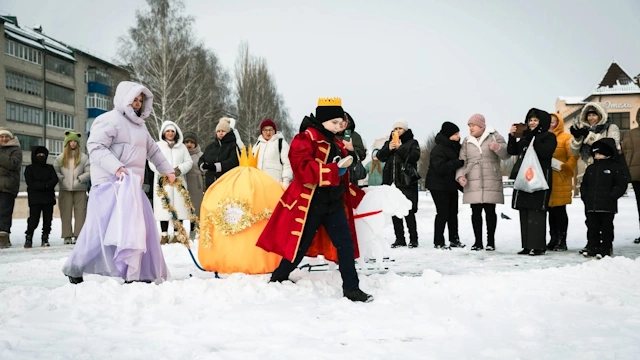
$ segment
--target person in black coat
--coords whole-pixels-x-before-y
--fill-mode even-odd
[[[377,156],[379,160],[385,162],[383,173],[383,184],[388,185],[395,184],[412,203],[412,209],[405,218],[406,220],[410,238],[409,247],[413,248],[418,246],[418,241],[417,226],[415,216],[417,211],[418,197],[418,185],[417,181],[411,184],[404,184],[402,181],[402,168],[405,163],[415,169],[417,168],[417,163],[420,157],[420,149],[418,141],[414,139],[413,133],[408,127],[408,122],[404,120],[397,120],[394,124],[394,129],[389,138],[378,152]],[[407,246],[404,235],[403,219],[394,216],[392,219],[396,238],[395,242],[392,244],[392,248]],[[397,135],[397,142],[395,138]]]
[[[56,203],[55,192],[55,187],[58,182],[58,177],[53,166],[46,163],[49,152],[44,146],[36,146],[32,149],[31,158],[32,164],[27,166],[24,173],[25,181],[27,186],[28,200],[30,211],[26,233],[26,238],[24,248],[31,248],[33,239],[34,230],[38,227],[41,214],[43,219],[42,240],[41,247],[49,247],[49,235],[51,231],[51,226],[54,207]]]
[[[444,237],[444,227],[448,226],[449,239],[450,247],[462,247],[466,246],[460,242],[458,234],[458,191],[461,187],[455,179],[456,170],[464,165],[464,161],[459,159],[459,155],[461,147],[459,129],[456,125],[450,122],[444,122],[439,133],[435,137],[435,147],[431,150],[429,166],[425,182],[426,187],[432,196],[437,212],[434,225],[434,248],[439,249],[447,249]]]
[[[535,142],[533,146],[535,150],[549,188],[531,193],[514,189],[512,200],[512,207],[520,211],[520,218],[521,234],[523,250],[518,254],[528,254],[533,256],[546,254],[546,214],[552,186],[551,161],[557,145],[556,135],[549,131],[551,120],[550,114],[542,110],[533,108],[528,111],[525,121],[529,129],[524,131],[523,138],[517,141],[515,137],[516,125],[512,126],[510,131],[507,150],[510,155],[520,156],[512,171],[510,178],[515,179],[522,164],[523,159],[532,140]]]
[[[594,163],[587,167],[582,182],[580,194],[585,206],[587,231],[587,252],[582,254],[588,257],[595,256],[599,258],[612,255],[612,245],[614,238],[614,227],[613,223],[614,217],[617,212],[617,201],[626,191],[628,182],[627,171],[618,158],[616,145],[614,140],[610,138],[604,138],[593,143],[592,148]]]
[[[221,119],[216,127],[216,137],[211,144],[208,145],[199,160],[199,166],[202,171],[206,171],[205,176],[205,185],[207,189],[210,186],[220,177],[230,170],[238,166],[239,162],[237,152],[237,146],[235,134],[231,130],[230,123],[224,119]]]

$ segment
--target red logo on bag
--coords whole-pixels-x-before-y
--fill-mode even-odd
[[[531,181],[534,177],[535,174],[533,169],[530,167],[528,167],[525,172],[525,178],[527,181]]]

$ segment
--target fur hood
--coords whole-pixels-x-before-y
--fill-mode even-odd
[[[600,120],[594,125],[603,125],[608,123],[608,114],[606,110],[600,103],[596,102],[590,102],[585,105],[580,114],[579,127],[591,127],[591,126],[587,119],[587,114],[589,110],[594,110],[600,115]]]

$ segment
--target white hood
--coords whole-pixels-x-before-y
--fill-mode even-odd
[[[153,94],[144,86],[134,82],[126,81],[118,83],[114,98],[114,106],[119,112],[124,113],[129,120],[137,124],[142,124],[147,117],[151,114],[153,106]],[[135,98],[142,93],[144,97],[142,112],[139,118],[131,106],[131,104]]]
[[[177,140],[175,141],[177,145],[178,144],[183,143],[183,135],[181,129],[174,122],[170,121],[164,121],[161,126],[158,136],[158,140],[163,140],[162,136],[166,130],[166,129],[169,125],[173,126],[176,130],[176,134]]]

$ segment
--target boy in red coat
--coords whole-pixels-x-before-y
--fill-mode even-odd
[[[339,98],[320,99],[315,116],[305,117],[301,126],[299,134],[295,136],[290,145],[289,157],[294,174],[293,181],[283,195],[257,243],[262,249],[281,255],[283,259],[272,275],[270,282],[280,282],[288,280],[289,275],[297,266],[305,255],[310,256],[324,255],[326,259],[338,262],[343,282],[343,295],[353,301],[370,302],[374,298],[359,289],[359,281],[355,266],[355,258],[359,257],[353,215],[353,210],[360,202],[364,194],[360,189],[350,183],[347,169],[352,161],[340,140],[334,135],[341,131],[341,124],[345,115]]]

